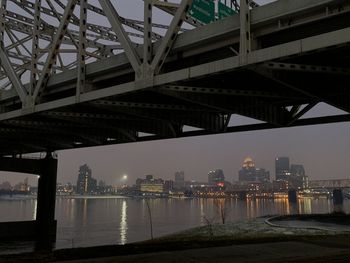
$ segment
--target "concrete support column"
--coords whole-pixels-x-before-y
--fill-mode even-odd
[[[334,189],[333,192],[333,200],[334,208],[334,212],[340,213],[343,212],[343,197],[342,190],[340,189]]]
[[[244,201],[248,200],[247,199],[247,192],[246,191],[243,191],[239,192],[239,197],[238,195],[239,200]]]
[[[297,203],[297,191],[293,189],[292,189],[288,191],[288,201],[291,203],[295,203],[293,204]]]
[[[51,153],[48,153],[45,159],[41,160],[41,171],[38,183],[37,208],[37,219],[36,217],[37,224],[38,242],[40,247],[46,248],[47,245],[50,245],[54,242],[56,235],[55,206],[56,198],[57,167],[57,159],[53,158]]]

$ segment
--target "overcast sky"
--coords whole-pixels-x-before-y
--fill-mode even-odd
[[[136,178],[150,174],[167,179],[173,178],[176,171],[184,171],[186,180],[193,179],[206,182],[208,170],[220,168],[224,170],[225,177],[229,181],[238,180],[238,171],[241,167],[245,157],[249,156],[253,158],[257,167],[268,169],[274,179],[274,159],[279,156],[285,156],[290,157],[290,162],[304,165],[307,175],[312,179],[322,179],[349,178],[350,150],[350,123],[344,123],[334,124],[249,132],[175,139],[167,140],[99,147],[62,151],[58,152],[59,161],[58,182],[64,183],[69,182],[76,183],[79,166],[87,163],[92,170],[93,176],[98,180],[105,180],[107,184],[119,184],[123,174],[129,175],[127,184],[133,184]],[[309,113],[305,117],[342,113],[322,103]],[[0,182],[8,180],[12,183],[22,180],[28,176],[32,185],[35,181],[35,176],[29,175],[16,176],[8,173],[0,173]],[[129,3],[135,3],[135,1],[119,1],[127,13],[130,8]],[[248,121],[243,118],[233,118],[232,123],[236,122],[241,124]],[[256,1],[260,3],[265,1]]]

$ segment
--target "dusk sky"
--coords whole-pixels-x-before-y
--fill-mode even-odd
[[[238,171],[242,165],[244,158],[248,156],[252,157],[257,167],[266,169],[270,171],[271,178],[275,178],[274,167],[274,159],[279,156],[285,156],[290,157],[290,163],[303,164],[307,174],[311,180],[318,179],[324,179],[349,178],[350,150],[350,123],[333,124],[248,132],[218,135],[185,138],[139,143],[135,143],[62,151],[58,152],[59,163],[58,176],[58,182],[64,183],[69,182],[76,183],[79,166],[87,163],[92,170],[93,177],[99,180],[105,180],[107,184],[120,184],[121,177],[126,173],[129,177],[127,183],[133,184],[136,178],[149,174],[166,179],[173,179],[175,171],[184,171],[186,180],[194,179],[200,181],[207,181],[208,170],[219,168],[223,169],[227,181],[238,180]],[[304,117],[309,117],[342,113],[322,103]],[[28,175],[16,176],[12,174],[1,172],[0,177],[0,183],[8,180],[12,183],[18,182],[28,176],[32,185],[35,181],[36,176]],[[246,124],[247,118],[233,117],[230,124]],[[124,4],[125,10],[130,10],[127,1],[120,1],[120,5]],[[256,1],[260,3],[265,1]]]

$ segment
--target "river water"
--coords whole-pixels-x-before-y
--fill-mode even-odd
[[[153,225],[153,233],[155,237],[161,236],[205,224],[205,220],[220,222],[219,207],[224,207],[227,221],[236,221],[268,215],[303,213],[304,214],[333,212],[332,200],[324,199],[300,199],[296,206],[291,207],[286,199],[272,200],[254,200],[248,201],[209,199],[151,199],[147,201],[142,199],[107,197],[99,198],[78,198],[58,197],[56,203],[56,218],[58,223],[56,249],[65,248],[113,244],[121,244],[150,239],[150,221],[146,202],[149,202]],[[35,198],[25,200],[0,200],[0,222],[30,220],[35,219],[36,203]],[[344,211],[350,213],[350,200],[346,200],[344,204]]]

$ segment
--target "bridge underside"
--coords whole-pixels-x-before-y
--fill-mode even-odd
[[[310,20],[298,20],[297,12],[286,26],[277,26],[277,21],[287,21],[289,17],[252,22],[253,48],[244,58],[238,55],[239,43],[239,20],[234,17],[180,34],[160,73],[147,79],[135,80],[135,74],[123,53],[86,66],[86,91],[76,97],[76,70],[72,70],[52,76],[45,91],[41,94],[40,101],[34,108],[23,109],[20,102],[11,91],[1,94],[0,135],[0,155],[24,153],[123,143],[201,135],[317,124],[346,121],[350,121],[350,114],[303,119],[303,115],[320,102],[326,103],[346,112],[350,112],[350,9],[348,4],[344,4],[342,10],[337,11],[336,15],[323,15],[310,8]],[[237,114],[261,121],[261,123],[241,126],[229,126],[231,116]],[[311,14],[317,13],[319,17],[311,20]],[[186,131],[186,126],[195,127],[195,130]],[[324,6],[317,7],[323,10]],[[154,49],[158,48],[155,42]]]

